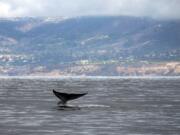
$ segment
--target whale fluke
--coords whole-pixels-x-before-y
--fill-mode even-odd
[[[59,100],[58,105],[62,105],[65,106],[67,102],[67,101],[76,99],[83,96],[87,94],[87,93],[78,94],[72,93],[66,93],[58,92],[53,89],[53,91],[54,95],[60,99],[60,102]]]

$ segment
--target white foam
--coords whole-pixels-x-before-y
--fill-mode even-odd
[[[78,107],[85,107],[89,108],[94,107],[103,107],[101,108],[107,107],[111,107],[107,105],[94,104],[84,104],[86,105],[82,105]]]

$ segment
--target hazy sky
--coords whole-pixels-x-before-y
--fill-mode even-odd
[[[170,19],[180,19],[180,0],[0,0],[0,17],[12,17],[33,16],[47,16],[51,17],[62,16],[77,16],[98,15],[120,15],[141,16],[147,16],[155,18]]]

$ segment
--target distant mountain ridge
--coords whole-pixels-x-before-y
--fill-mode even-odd
[[[153,62],[162,61],[180,61],[180,20],[155,20],[147,18],[143,18],[122,16],[97,16],[95,17],[59,18],[5,18],[0,18],[0,73],[12,75],[23,74],[30,74],[41,67],[43,72],[55,70],[62,70],[62,75],[66,69],[68,73],[68,68],[79,65],[91,65],[90,69],[93,69],[92,74],[101,74],[103,69],[99,67],[101,64],[106,72],[108,66],[115,76],[117,74],[111,66],[117,67],[117,65],[128,66],[137,66],[139,61]],[[76,68],[73,68],[73,71],[76,75]],[[96,68],[97,65],[99,70],[95,70]]]

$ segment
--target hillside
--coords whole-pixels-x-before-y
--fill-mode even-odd
[[[176,20],[169,21],[163,20],[163,21],[146,18],[128,17],[124,16],[114,17],[108,17],[99,16],[95,17],[62,18],[0,18],[0,75],[45,75],[43,74],[52,75],[180,75],[179,69],[180,53],[180,21]],[[162,69],[157,67],[167,67],[167,70]],[[175,64],[175,66],[168,66]]]

